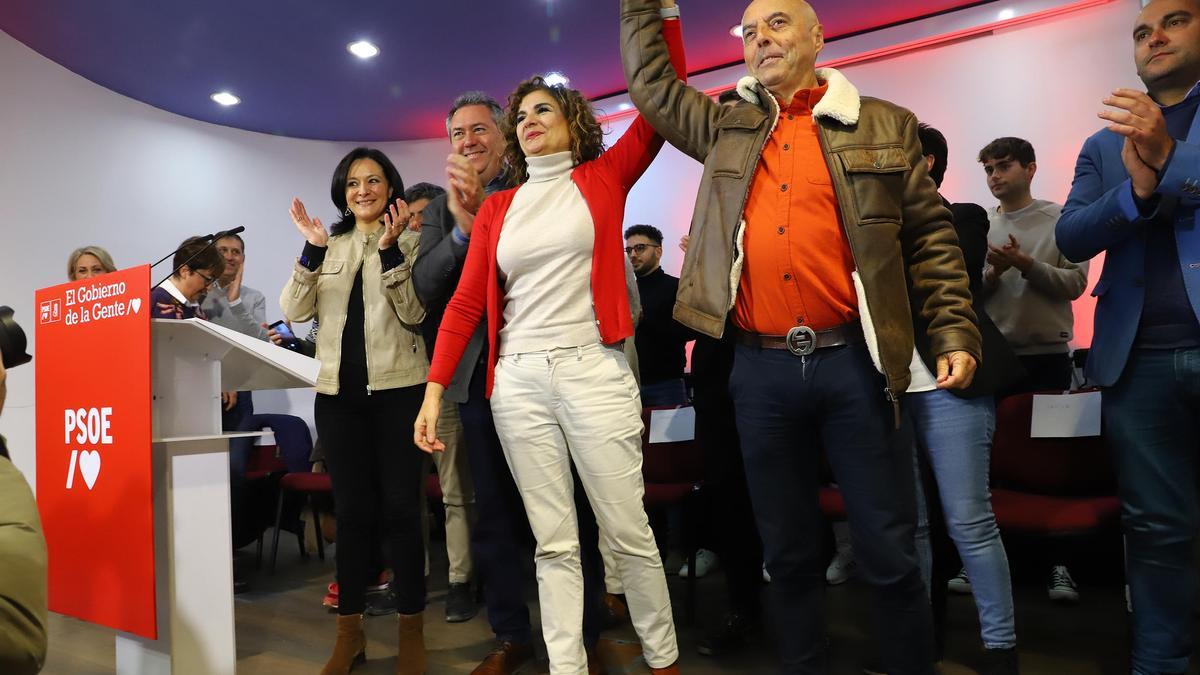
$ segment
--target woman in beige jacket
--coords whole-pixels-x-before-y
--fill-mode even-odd
[[[401,177],[389,159],[377,149],[357,148],[340,161],[332,179],[331,196],[342,217],[327,233],[319,219],[310,218],[302,202],[294,200],[290,216],[307,243],[279,302],[286,318],[304,322],[320,315],[316,355],[321,364],[316,386],[315,421],[333,483],[338,532],[337,561],[339,601],[336,645],[321,675],[343,674],[366,658],[362,623],[376,505],[380,504],[399,617],[400,652],[396,673],[416,675],[426,670],[421,618],[425,602],[423,543],[420,522],[421,485],[425,456],[396,422],[415,417],[423,399],[428,366],[420,328],[425,313],[414,292],[410,278],[419,236],[405,228],[409,215]]]

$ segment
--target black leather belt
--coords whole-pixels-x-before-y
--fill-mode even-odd
[[[797,356],[806,356],[818,349],[861,343],[865,341],[861,321],[856,321],[817,331],[807,326],[796,326],[789,330],[788,334],[783,336],[763,335],[738,330],[737,339],[739,343],[757,348],[786,350]]]

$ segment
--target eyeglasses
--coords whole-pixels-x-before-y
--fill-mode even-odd
[[[628,256],[631,252],[640,255],[644,253],[649,248],[661,248],[661,245],[646,244],[642,243],[631,246],[628,246],[623,249]]]
[[[210,277],[202,272],[196,271],[195,273],[203,279],[205,280],[205,288],[212,287],[219,279]]]

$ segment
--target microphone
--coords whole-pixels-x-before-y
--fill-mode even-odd
[[[201,237],[201,239],[208,242],[205,246],[179,265],[174,267],[168,275],[158,282],[151,286],[151,288],[157,287],[202,253],[210,248],[219,240],[228,236],[239,234],[245,230],[245,226],[239,226],[234,228]],[[173,251],[154,263],[151,267],[156,266],[179,251],[179,247]]]
[[[245,226],[240,226],[224,231],[220,231],[210,235],[206,235],[203,239],[207,241],[214,241],[230,236],[239,234],[246,230]]]

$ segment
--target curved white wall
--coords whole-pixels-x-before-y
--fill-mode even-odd
[[[92,242],[108,248],[122,267],[156,260],[187,236],[245,224],[248,284],[275,298],[302,243],[286,215],[291,197],[299,196],[327,223],[335,217],[327,193],[331,169],[352,144],[299,140],[246,132],[186,119],[114,94],[56,65],[0,31],[0,304],[12,305],[33,340],[33,289],[65,281],[65,259],[71,248]],[[997,135],[1020,135],[1032,141],[1041,159],[1035,194],[1062,202],[1069,188],[1075,156],[1084,138],[1100,126],[1095,116],[1101,98],[1115,86],[1138,86],[1132,67],[1130,29],[1139,5],[1133,0],[1118,2],[985,36],[845,68],[846,73],[864,93],[900,102],[947,134],[951,148],[950,172],[944,189],[951,200],[992,203],[974,154]],[[626,222],[656,223],[666,234],[664,267],[676,273],[682,257],[673,245],[687,228],[700,174],[699,165],[667,148],[630,196]],[[0,421],[18,466],[33,480],[33,365],[10,371],[8,401]],[[440,182],[447,142],[438,140],[376,144],[393,158],[408,182]],[[311,418],[311,395],[296,391],[255,396],[260,411],[291,411]],[[269,319],[279,318],[279,310],[269,303]],[[617,134],[628,122],[616,123]]]

